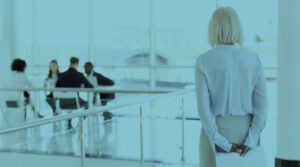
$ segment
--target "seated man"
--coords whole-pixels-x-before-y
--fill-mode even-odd
[[[92,80],[92,78],[96,78],[97,80],[97,81],[94,86],[113,86],[114,84],[114,82],[110,79],[106,77],[99,73],[95,72],[93,68],[93,64],[91,62],[87,62],[84,67],[85,68],[85,72],[88,80]],[[106,105],[108,101],[110,101],[114,99],[115,98],[115,94],[113,93],[100,93],[100,97],[101,103],[102,105]],[[111,119],[112,115],[110,112],[103,112],[104,120],[106,120]]]
[[[80,87],[89,88],[93,88],[93,87],[84,76],[83,74],[77,71],[77,70],[79,63],[79,59],[75,57],[72,57],[70,60],[70,66],[68,70],[60,74],[56,83],[56,87],[75,88],[82,88]],[[60,107],[66,109],[76,109],[76,100],[74,99],[65,99],[60,101]],[[87,102],[79,98],[80,107],[84,107],[87,108],[88,106]],[[68,129],[72,129],[71,120],[68,120]]]

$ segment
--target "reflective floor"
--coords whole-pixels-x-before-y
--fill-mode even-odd
[[[85,119],[84,124],[86,153],[88,157],[96,157],[118,159],[140,160],[140,136],[139,105],[118,109],[111,111],[114,115],[112,120],[104,122],[102,115],[95,117],[89,117]],[[151,104],[142,104],[144,113],[143,126],[144,155],[146,161],[154,161],[166,163],[180,163],[182,154],[182,127],[181,112],[180,108],[182,97],[174,97],[163,100],[156,101]],[[60,122],[9,134],[0,136],[0,147],[1,151],[25,152],[44,154],[67,155],[72,155],[76,156],[80,155],[80,145],[78,123],[76,118],[72,122],[74,129],[70,130],[66,130],[66,121]],[[193,166],[197,166],[199,159],[199,138],[201,126],[199,120],[194,120],[197,116],[194,94],[184,95],[184,108],[187,118],[194,118],[185,120],[184,147],[185,162]],[[262,142],[266,151],[267,162],[269,167],[274,166],[274,160],[276,149],[276,82],[268,82],[269,102],[269,116],[267,125],[262,135]],[[51,111],[44,103],[42,113],[47,117],[51,117]],[[140,98],[145,96],[121,95],[119,101],[123,97],[131,97],[128,99]]]

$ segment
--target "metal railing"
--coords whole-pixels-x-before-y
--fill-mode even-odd
[[[85,117],[90,116],[94,116],[109,110],[125,107],[133,105],[140,105],[139,111],[140,125],[140,166],[143,167],[144,165],[144,159],[143,136],[143,108],[142,104],[145,103],[167,98],[175,96],[182,96],[181,103],[181,108],[180,106],[182,117],[182,146],[181,160],[184,161],[184,152],[185,148],[184,144],[185,134],[184,136],[185,130],[185,120],[184,99],[184,95],[190,92],[194,92],[194,88],[189,90],[179,91],[175,92],[165,91],[160,91],[167,94],[161,95],[154,97],[148,97],[141,100],[111,105],[96,107],[85,110],[84,109],[80,109],[75,112],[65,115],[61,115],[49,118],[41,119],[28,122],[17,125],[1,128],[0,129],[0,135],[18,131],[30,128],[37,127],[48,124],[71,119],[74,118],[79,118],[80,146],[80,153],[81,167],[85,167],[85,160],[86,158],[84,140],[84,126],[83,122]],[[73,91],[82,91],[84,90],[72,89],[48,89],[46,90],[64,91],[68,90]],[[9,89],[12,90],[17,90],[22,91],[26,90],[39,91],[42,89],[36,88],[38,89],[33,88],[29,89]],[[129,92],[136,92],[143,93],[141,92],[153,93],[160,93],[157,91],[144,91],[140,92],[139,90],[131,91]],[[101,90],[85,89],[92,92],[96,91],[96,92]],[[126,91],[121,91],[124,92]]]
[[[94,65],[95,68],[149,68],[149,67],[150,66],[141,65],[108,65]],[[154,68],[173,69],[182,69],[187,68],[192,69],[196,67],[192,65],[152,65],[150,67]],[[49,67],[48,63],[47,65],[38,65],[28,66],[31,68],[49,68]],[[267,66],[268,67],[264,67],[265,70],[277,70],[277,67]],[[66,68],[70,67],[67,65],[60,65],[60,67]]]
[[[48,91],[53,92],[57,91],[64,92],[79,92],[104,93],[137,93],[146,94],[144,93],[151,94],[157,94],[168,93],[172,92],[172,90],[162,89],[151,90],[139,89],[116,89],[112,88],[109,86],[106,87],[104,86],[100,87],[94,88],[3,88],[5,87],[0,88],[0,91],[32,91],[36,92],[41,91]]]
[[[160,94],[169,93],[173,91],[170,89],[158,89],[154,90],[136,89],[121,89],[115,86],[98,86],[100,87],[92,88],[14,88],[0,87],[0,92],[9,92],[13,91],[21,93],[20,94],[20,99],[17,100],[21,103],[20,104],[21,108],[23,108],[24,99],[23,94],[24,91],[37,92],[72,92],[83,93],[87,93],[87,97],[88,105],[89,107],[93,107],[93,103],[91,99],[93,99],[93,94],[96,93],[119,93],[138,94]]]

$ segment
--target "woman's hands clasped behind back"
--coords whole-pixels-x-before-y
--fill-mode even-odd
[[[241,147],[242,151],[240,154],[242,156],[244,156],[252,149],[244,145]]]
[[[230,152],[231,153],[237,153],[241,155],[239,156],[244,156],[252,149],[248,147],[244,145],[243,145],[240,147],[239,148],[236,144],[232,144],[232,146]],[[220,147],[216,145],[215,144],[217,152],[227,153],[225,152],[227,151],[225,151]]]

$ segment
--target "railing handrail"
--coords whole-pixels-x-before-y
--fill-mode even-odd
[[[89,92],[108,93],[143,93],[156,94],[169,93],[173,91],[169,89],[158,89],[154,90],[136,89],[113,89],[108,87],[90,88],[8,88],[2,87],[1,86],[0,91],[49,91],[53,92],[57,91],[62,92]]]
[[[153,66],[147,65],[148,66],[142,65],[94,65],[95,68],[151,68],[157,68],[172,69],[176,69],[191,68],[195,68],[195,66],[193,65],[160,65],[151,65]],[[31,68],[49,68],[49,65],[31,65],[33,66],[28,66]],[[277,67],[273,66],[265,66],[264,69],[267,70],[277,70]],[[60,65],[60,67],[68,68],[70,66],[66,65]]]
[[[96,107],[89,109],[85,110],[81,109],[77,110],[77,112],[71,113],[66,115],[62,115],[54,117],[43,119],[33,121],[24,123],[18,125],[1,128],[0,129],[0,135],[9,133],[21,130],[40,126],[60,121],[67,120],[74,118],[86,117],[86,116],[98,114],[108,110],[115,109],[123,107],[125,107],[133,105],[142,104],[148,102],[174,96],[187,94],[186,93],[194,91],[194,89],[189,89],[191,90],[179,91],[178,91],[161,95],[155,97],[151,97],[145,98],[141,100],[130,102],[104,106]]]

